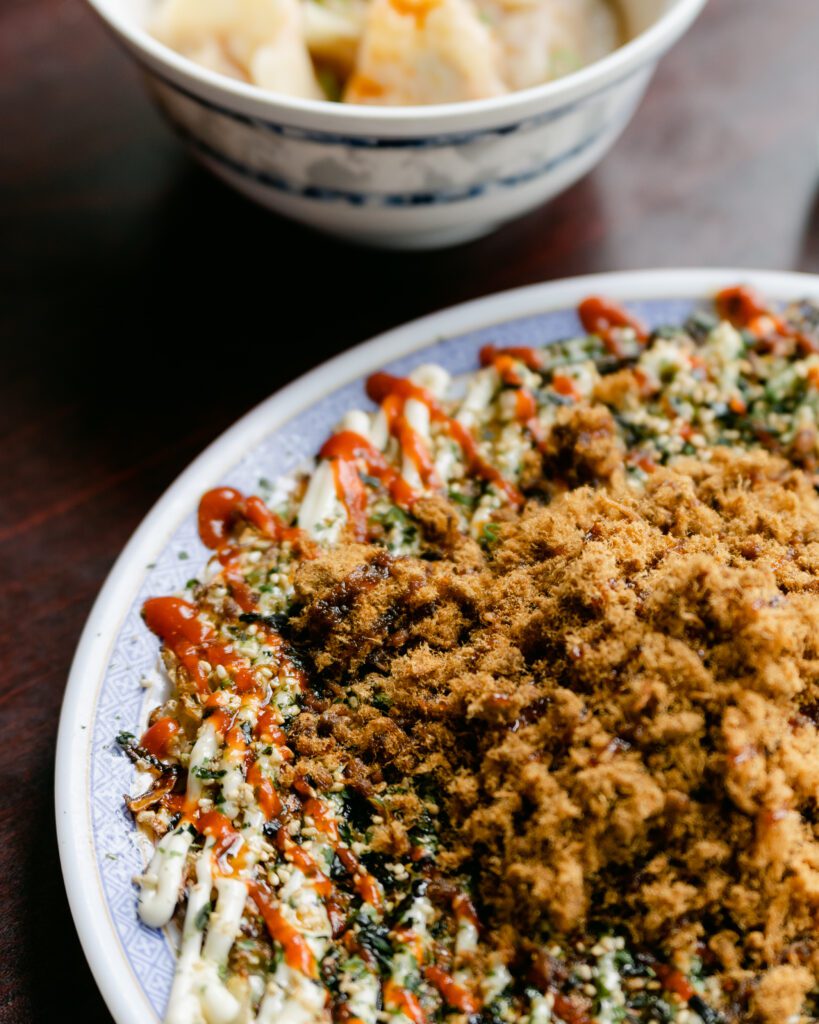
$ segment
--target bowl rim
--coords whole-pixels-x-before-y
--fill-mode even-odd
[[[408,130],[417,135],[439,132],[448,127],[467,128],[479,121],[505,122],[522,119],[531,113],[545,111],[566,104],[630,75],[644,65],[657,60],[686,32],[708,0],[666,0],[666,8],[649,27],[601,59],[556,80],[491,98],[425,106],[375,106],[335,103],[271,93],[258,86],[232,79],[195,63],[154,38],[149,32],[112,6],[111,0],[85,0],[100,18],[134,53],[138,61],[171,80],[227,102],[232,101],[241,109],[253,108],[257,113],[275,120],[308,120],[316,126],[320,123],[330,131],[343,129]]]
[[[704,300],[722,287],[744,281],[777,301],[819,296],[819,275],[723,268],[715,269],[673,269],[596,274],[531,285],[466,302],[399,326],[337,355],[274,393],[228,428],[182,472],[148,512],[117,558],[90,612],[76,650],[62,704],[55,760],[55,808],[61,868],[72,916],[91,971],[114,1019],[120,1024],[145,1024],[144,997],[124,955],[97,878],[88,779],[99,682],[106,670],[124,613],[138,588],[146,564],[153,560],[181,521],[190,513],[191,497],[211,486],[267,435],[330,392],[388,362],[424,348],[436,339],[460,335],[493,324],[572,307],[590,293],[604,293],[621,302],[681,299]]]

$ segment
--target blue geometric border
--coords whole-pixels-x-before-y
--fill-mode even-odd
[[[538,166],[517,174],[505,176],[461,188],[433,192],[378,193],[350,191],[314,185],[300,186],[280,176],[253,168],[224,154],[195,136],[176,122],[174,126],[181,138],[197,152],[237,175],[285,194],[320,202],[340,202],[357,207],[370,206],[390,208],[425,207],[450,204],[475,199],[491,191],[516,187],[544,176],[591,149],[604,138],[617,132],[621,124],[606,126],[577,145]]]
[[[514,123],[489,129],[402,138],[394,138],[326,132],[286,125],[238,112],[206,98],[182,86],[143,62],[140,62],[145,70],[171,90],[210,110],[244,125],[260,128],[269,133],[286,138],[328,146],[342,146],[351,148],[392,150],[407,149],[431,149],[468,144],[485,138],[505,136],[523,132],[561,118],[603,93],[614,89],[640,74],[645,69],[645,64],[638,65],[617,79],[559,107]],[[373,108],[373,115],[377,116],[378,108]]]

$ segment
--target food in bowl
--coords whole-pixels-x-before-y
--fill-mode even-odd
[[[212,70],[280,94],[361,104],[412,105],[457,102],[491,97],[547,82],[594,61],[615,49],[622,40],[619,14],[608,0],[307,0],[160,0],[151,26],[155,35],[172,48]]]
[[[580,305],[583,334],[556,345],[482,350],[480,370],[455,383],[437,366],[420,366],[406,379],[376,373],[367,384],[376,410],[348,412],[309,473],[284,483],[268,501],[224,487],[206,493],[199,505],[199,535],[214,552],[207,572],[182,595],[149,599],[145,623],[159,638],[172,689],[140,739],[123,733],[119,744],[153,780],[128,806],[157,847],[140,881],[139,913],[153,928],[178,920],[182,939],[168,1021],[411,1021],[547,1022],[816,1020],[818,985],[819,841],[816,834],[819,583],[819,503],[816,468],[819,397],[819,308],[804,302],[776,312],[743,287],[719,293],[716,310],[649,333],[626,310],[596,297]]]
[[[220,179],[258,204],[318,229],[363,244],[396,248],[440,248],[480,237],[563,192],[599,162],[630,121],[662,55],[688,30],[706,0],[619,0],[629,41],[579,72],[537,88],[517,90],[487,100],[413,108],[312,101],[263,90],[190,61],[157,40],[148,27],[159,0],[88,0],[143,69],[146,85],[193,155]]]

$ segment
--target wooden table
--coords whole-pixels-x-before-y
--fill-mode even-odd
[[[815,195],[819,149],[819,6],[815,0],[713,0],[695,28],[664,63],[635,122],[600,168],[557,202],[492,237],[448,252],[409,255],[362,252],[317,237],[251,207],[195,168],[157,118],[128,62],[78,0],[6,0],[0,12],[0,166],[2,371],[0,375],[0,666],[0,808],[0,1021],[110,1020],[84,960],[68,911],[57,858],[52,809],[53,753],[61,696],[77,637],[103,578],[127,538],[162,491],[197,452],[249,407],[293,377],[343,348],[402,321],[491,291],[571,274],[610,269],[728,264],[819,271],[819,205]],[[246,356],[258,367],[260,354],[268,372],[241,373]]]

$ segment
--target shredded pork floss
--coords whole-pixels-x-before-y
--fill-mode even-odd
[[[311,655],[327,693],[344,690],[355,697],[352,708],[334,703],[299,716],[297,748],[317,772],[353,755],[362,778],[377,787],[410,772],[419,786],[432,785],[443,803],[440,868],[472,871],[495,945],[509,963],[530,956],[529,939],[544,933],[573,936],[600,920],[628,933],[635,944],[663,949],[682,968],[696,955],[717,963],[724,989],[761,1021],[779,1021],[797,1013],[818,975],[819,850],[816,801],[819,777],[819,498],[804,474],[762,451],[738,456],[721,449],[652,473],[642,494],[622,483],[614,439],[584,431],[593,457],[586,484],[511,516],[487,553],[457,530],[445,500],[429,499],[419,511],[427,549],[422,557],[392,558],[369,547],[350,544],[301,566],[295,636]],[[402,813],[378,829],[379,848],[401,857],[422,804],[408,794]]]

